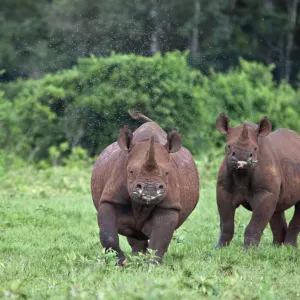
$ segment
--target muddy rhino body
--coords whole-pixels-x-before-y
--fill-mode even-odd
[[[222,133],[227,134],[227,142],[225,148],[225,157],[220,167],[217,184],[217,201],[220,217],[220,226],[221,232],[218,247],[229,245],[234,233],[234,216],[236,208],[241,205],[252,211],[252,217],[245,231],[244,242],[245,249],[251,246],[258,246],[264,229],[269,221],[273,236],[273,243],[278,245],[285,243],[297,247],[297,239],[300,228],[300,137],[296,132],[282,128],[271,133],[271,124],[266,116],[257,124],[246,122],[242,125],[230,129],[228,116],[221,114],[217,120],[217,128]],[[284,211],[292,207],[296,208],[288,227],[286,221]]]
[[[169,246],[174,230],[181,226],[196,206],[199,198],[199,175],[191,153],[181,145],[181,137],[175,132],[167,135],[162,128],[143,115],[135,114],[136,119],[140,118],[149,121],[142,125],[132,134],[130,130],[125,128],[121,131],[118,141],[108,146],[101,154],[97,160],[92,172],[91,185],[93,202],[98,213],[98,222],[100,230],[100,239],[102,246],[106,249],[110,248],[116,251],[119,257],[118,264],[123,264],[125,257],[119,246],[118,234],[126,236],[133,252],[145,252],[148,247],[156,251],[159,262]]]

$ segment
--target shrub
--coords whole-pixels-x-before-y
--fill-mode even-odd
[[[55,164],[66,163],[65,158],[71,154],[69,164],[80,157],[84,160],[97,154],[117,138],[120,128],[127,123],[134,130],[141,122],[132,120],[126,110],[136,109],[149,116],[167,131],[175,127],[182,133],[185,145],[195,154],[204,153],[209,156],[213,149],[223,146],[222,138],[215,128],[215,119],[221,111],[225,111],[235,125],[246,120],[256,122],[264,115],[268,115],[272,122],[273,128],[284,127],[300,131],[300,120],[297,112],[300,94],[287,83],[274,83],[272,76],[273,65],[267,66],[259,63],[240,60],[239,66],[224,74],[211,71],[206,77],[198,71],[190,68],[187,63],[187,54],[173,52],[162,56],[144,57],[132,55],[112,55],[107,58],[97,58],[93,56],[79,60],[77,66],[70,70],[66,70],[53,74],[49,74],[38,80],[19,80],[0,86],[0,123],[3,129],[0,133],[0,147],[8,152],[13,152],[27,160],[41,160]],[[58,150],[61,145],[66,145],[66,151]],[[58,155],[58,159],[53,158]]]
[[[29,137],[26,144],[27,148],[23,148],[23,155],[27,157],[29,149],[34,151],[34,155],[38,159],[47,157],[49,147],[58,145],[66,141],[72,147],[80,146],[88,150],[89,156],[100,152],[110,143],[117,138],[119,130],[124,124],[129,124],[133,129],[138,126],[137,122],[131,119],[127,112],[128,109],[138,109],[159,123],[164,129],[169,130],[174,127],[178,128],[185,138],[185,143],[193,149],[197,149],[193,144],[194,140],[189,138],[189,134],[197,131],[197,124],[194,120],[202,117],[201,106],[194,96],[195,92],[194,88],[200,73],[189,69],[185,55],[175,51],[164,56],[158,55],[150,58],[131,55],[113,55],[108,58],[100,58],[92,57],[79,60],[78,65],[71,70],[63,71],[53,75],[47,75],[39,80],[21,80],[3,86],[10,101],[5,101],[5,105],[9,105],[15,111],[22,103],[26,116],[32,118],[21,120],[15,124],[11,124],[10,128],[17,128],[18,132],[17,136]],[[20,122],[24,122],[25,127],[21,126]],[[5,142],[3,147],[9,147]],[[7,128],[7,135],[11,134]],[[42,129],[44,134],[39,134]],[[34,108],[29,106],[35,104]]]
[[[255,122],[265,115],[269,117],[273,125],[273,129],[284,127],[300,132],[300,122],[297,111],[296,103],[299,103],[300,94],[288,84],[283,82],[278,84],[273,81],[272,76],[273,65],[267,66],[254,62],[248,62],[241,59],[239,67],[232,69],[226,74],[220,73],[216,73],[212,70],[209,76],[201,78],[199,93],[199,101],[203,102],[206,109],[203,136],[209,142],[220,147],[222,138],[215,128],[215,119],[222,110],[230,116],[232,126],[243,123],[245,120]]]

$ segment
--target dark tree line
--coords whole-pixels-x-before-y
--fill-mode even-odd
[[[0,0],[0,69],[6,70],[1,79],[7,81],[20,76],[38,78],[47,73],[70,67],[76,63],[78,57],[85,57],[91,54],[98,56],[107,56],[113,51],[121,53],[133,53],[149,56],[159,52],[163,53],[174,50],[190,50],[190,63],[205,72],[212,67],[219,71],[225,71],[230,67],[237,64],[239,57],[275,65],[274,75],[277,80],[295,81],[299,72],[300,54],[300,26],[299,17],[300,7],[299,0],[140,0],[11,0]]]

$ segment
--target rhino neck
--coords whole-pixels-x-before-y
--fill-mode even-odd
[[[239,189],[246,189],[249,187],[251,179],[251,174],[252,176],[253,169],[240,169],[238,170],[232,170],[232,176],[234,185]]]
[[[135,220],[135,224],[136,230],[142,230],[143,227],[146,221],[149,217],[153,210],[155,206],[155,204],[149,205],[141,204],[133,200],[131,200],[133,215],[133,216]]]

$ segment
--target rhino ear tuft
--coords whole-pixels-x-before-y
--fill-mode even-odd
[[[167,144],[166,142],[165,146],[170,153],[174,153],[180,150],[182,145],[182,140],[181,135],[175,130],[177,129],[173,129],[169,134],[168,132],[167,140]]]
[[[124,126],[120,132],[119,136],[117,141],[120,148],[124,151],[130,151],[132,147],[132,146],[133,133],[132,132],[127,125],[125,126]]]

